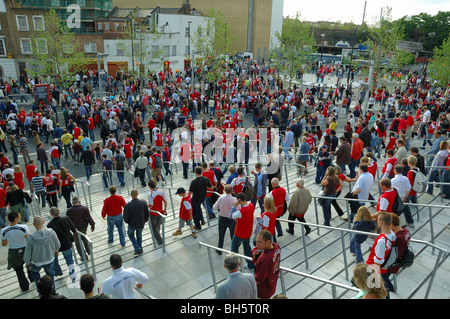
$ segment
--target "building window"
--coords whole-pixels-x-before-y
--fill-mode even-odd
[[[84,49],[86,53],[96,53],[97,51],[97,49],[96,42],[84,42]]]
[[[109,29],[109,23],[105,23],[104,25],[104,29],[105,31],[109,31],[110,27]]]
[[[101,22],[97,23],[97,28],[99,32],[102,32],[103,30],[103,26]]]
[[[119,56],[124,56],[124,45],[122,44],[118,44],[117,46],[117,50],[116,55]]]
[[[119,31],[119,23],[114,23],[114,31]]]
[[[163,46],[163,56],[165,57],[169,57],[170,55],[170,46]]]
[[[4,38],[0,38],[0,57],[6,57],[7,55],[5,45]]]
[[[185,29],[185,37],[189,37],[190,35],[190,29],[191,28],[187,27]]]
[[[172,45],[172,56],[176,56],[177,54],[177,46],[176,45]]]
[[[186,45],[185,48],[185,55],[190,55],[189,49],[189,45]]]
[[[44,54],[48,53],[47,50],[47,43],[45,38],[37,38],[36,41],[36,51],[39,53]]]
[[[27,38],[23,38],[21,39],[20,40],[21,50],[22,54],[32,54],[33,52],[32,53],[31,39]]]
[[[44,17],[42,16],[33,16],[33,20],[34,28],[35,31],[43,31],[45,30]]]
[[[28,20],[27,16],[23,15],[16,15],[16,17],[17,27],[19,31],[29,31]]]

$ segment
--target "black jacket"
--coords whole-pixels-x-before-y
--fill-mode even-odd
[[[76,230],[74,225],[70,219],[66,216],[58,217],[54,218],[48,223],[47,227],[53,229],[56,233],[61,245],[60,250],[61,252],[66,251],[72,247],[72,243],[74,240],[73,234],[76,234]]]
[[[88,149],[87,149],[83,151],[80,158],[80,163],[84,163],[85,166],[90,166],[94,164],[95,164],[95,156],[92,150]]]
[[[145,200],[137,199],[133,199],[128,203],[124,206],[123,214],[124,222],[128,224],[131,227],[137,229],[143,229],[145,225],[149,218],[149,211],[147,203]]]
[[[359,138],[363,141],[364,145],[364,147],[370,147],[371,145],[371,134],[370,130],[366,127],[362,129],[359,135]]]

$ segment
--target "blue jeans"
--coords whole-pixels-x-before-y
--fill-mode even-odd
[[[450,183],[450,170],[448,170],[444,169],[441,175],[441,182],[446,183]],[[442,194],[443,194],[445,198],[450,198],[450,185],[441,185],[442,190]]]
[[[316,174],[315,182],[316,184],[320,184],[325,174],[325,170],[326,171],[323,165],[317,165]]]
[[[89,180],[91,175],[92,175],[92,166],[85,166],[85,168],[87,180]]]
[[[37,266],[33,264],[31,264],[31,274],[33,279],[36,284],[41,277],[40,274],[40,270],[43,269],[44,269],[45,274],[51,277],[53,285],[53,290],[55,290],[54,275],[54,262],[50,262],[50,263],[45,265],[39,266]]]
[[[118,231],[119,237],[119,241],[123,248],[124,245],[125,247],[125,237],[123,225],[123,216],[121,213],[120,215],[112,216],[108,216],[107,219],[107,224],[108,242],[112,243],[113,241],[114,236],[113,231],[114,233],[114,227],[116,227]]]
[[[427,193],[433,195],[433,187],[434,189],[435,185],[431,183],[433,182],[440,182],[440,172],[437,170],[433,170],[429,175],[429,177],[428,182],[432,184],[428,184],[427,189]],[[439,184],[436,185],[440,186]]]
[[[104,187],[107,188],[108,188],[108,180],[111,186],[112,184],[113,186],[112,177],[112,172],[110,171],[106,171],[108,172],[103,172],[102,178],[103,176]]]
[[[331,201],[334,199],[324,199],[324,202],[322,206],[323,210],[323,214],[325,222],[324,223],[325,226],[330,226],[331,214]],[[324,194],[324,196],[329,197],[336,197],[336,195],[334,194],[332,195],[328,194]]]
[[[244,239],[242,239],[234,235],[231,244],[231,251],[237,253],[239,252],[239,248],[241,244],[243,245],[244,253],[244,255],[251,258],[252,256],[250,242],[250,238]],[[252,261],[247,260],[247,264],[249,269],[255,269],[255,266]]]
[[[61,252],[65,260],[69,270],[69,275],[72,276],[73,272],[75,271],[73,267],[74,263],[73,258],[72,248],[68,249],[68,250]],[[62,275],[62,270],[59,264],[58,258],[56,255],[53,263],[54,273],[54,274],[58,276],[58,275]],[[72,280],[73,282],[75,279],[75,277],[71,277]]]
[[[117,177],[121,185],[121,186],[125,185],[124,174],[124,172],[122,172],[118,171],[117,173]]]
[[[350,252],[355,254],[356,256],[356,262],[364,262],[363,254],[362,253],[361,248],[361,244],[355,240],[355,236],[350,239]]]
[[[68,157],[69,152],[70,154],[73,159],[74,155],[72,149],[70,145],[71,144],[66,144],[68,145],[64,145],[64,148],[65,158],[69,158]]]
[[[130,240],[131,241],[134,248],[135,252],[137,252],[140,250],[142,250],[142,229],[138,229],[128,226],[128,230],[127,233]]]
[[[351,162],[349,165],[350,174],[350,178],[354,178],[356,175],[355,169],[359,164],[359,159],[354,161],[352,157]]]
[[[60,168],[60,162],[59,158],[53,157],[52,156],[51,160],[54,167],[59,170]]]

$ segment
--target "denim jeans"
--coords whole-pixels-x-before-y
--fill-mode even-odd
[[[241,244],[243,245],[244,253],[244,255],[251,258],[252,256],[250,242],[250,238],[244,239],[240,238],[234,235],[231,244],[231,251],[237,253],[239,253],[239,248]],[[249,269],[255,269],[255,266],[252,261],[247,260],[247,264]]]
[[[142,229],[139,229],[128,226],[127,234],[134,248],[135,252],[137,252],[140,250],[142,250]]]
[[[69,158],[68,157],[69,152],[70,154],[73,159],[74,155],[70,144],[66,144],[68,145],[64,145],[64,148],[65,158]]]
[[[119,241],[122,247],[125,246],[125,237],[123,225],[123,216],[121,213],[120,215],[112,216],[108,216],[107,219],[107,224],[108,242],[112,243],[114,239],[114,227],[116,227],[118,231],[119,237]]]
[[[92,166],[85,166],[85,168],[87,180],[89,180],[91,175],[92,175]]]
[[[414,224],[414,221],[412,217],[411,211],[411,207],[408,205],[403,205],[405,206],[404,213],[405,218],[408,224]],[[406,199],[405,203],[411,203],[409,202],[416,204],[417,202],[417,195],[408,195],[408,197]]]
[[[322,206],[324,219],[325,220],[324,223],[325,226],[330,226],[331,214],[331,205],[332,199],[324,199],[324,202]],[[334,194],[332,195],[328,194],[324,194],[324,196],[329,197],[336,197],[336,195]]]
[[[361,244],[355,240],[355,236],[350,239],[350,252],[356,255],[356,262],[364,262],[363,254],[362,253],[361,248]]]
[[[65,260],[69,270],[69,274],[71,277],[72,281],[74,281],[76,277],[72,277],[72,276],[74,272],[75,271],[73,267],[74,263],[73,259],[72,246],[71,248],[65,251],[61,252]],[[53,263],[54,271],[55,276],[62,275],[63,272],[59,264],[58,256],[55,256],[55,258]]]
[[[51,262],[48,264],[40,266],[36,266],[35,264],[31,264],[31,274],[35,283],[37,283],[40,278],[41,278],[40,274],[40,270],[43,269],[44,269],[45,274],[51,277],[53,285],[53,290],[55,290],[54,275],[54,262]]]
[[[36,195],[39,199],[41,203],[43,209],[44,207],[45,209],[46,203],[46,195],[45,191],[41,192],[36,192]]]
[[[430,172],[428,182],[431,184],[428,184],[427,189],[427,193],[433,195],[433,188],[436,186],[431,182],[435,182],[439,183],[440,181],[440,173],[439,171],[435,169],[434,171]],[[436,185],[440,186],[439,184]]]
[[[60,167],[60,159],[55,157],[52,157],[51,160],[52,163],[56,170],[57,168],[59,171]]]
[[[223,248],[225,233],[226,235],[226,230],[229,229],[230,235],[230,239],[232,240],[234,232],[235,224],[235,220],[226,217],[220,216],[219,215],[218,228],[219,233],[218,246],[219,248]]]
[[[104,187],[107,188],[108,188],[108,180],[111,186],[112,184],[113,186],[112,177],[112,172],[110,171],[106,171],[108,172],[103,172],[102,177],[103,177]]]
[[[124,172],[120,171],[117,172],[117,177],[119,181],[121,186],[125,185],[124,174]]]

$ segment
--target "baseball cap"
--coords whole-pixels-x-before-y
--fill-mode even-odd
[[[176,192],[175,195],[186,193],[185,189],[183,187],[179,187]]]

